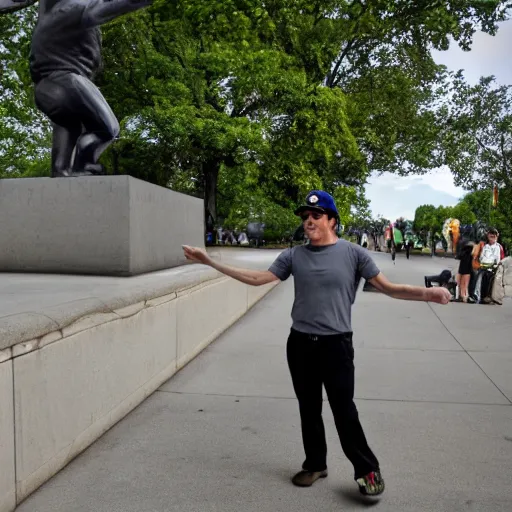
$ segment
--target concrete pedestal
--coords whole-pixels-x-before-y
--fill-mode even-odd
[[[11,272],[63,273],[128,276],[177,266],[185,263],[181,244],[204,246],[204,217],[202,200],[182,194],[127,176],[99,176],[78,178],[43,178],[0,180],[0,271]]]

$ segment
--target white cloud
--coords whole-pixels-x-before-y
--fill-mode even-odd
[[[475,33],[471,50],[467,52],[462,51],[454,41],[446,52],[433,51],[432,53],[435,61],[439,64],[444,64],[450,71],[457,71],[463,69],[466,80],[473,84],[477,83],[481,76],[495,75],[500,86],[512,84],[512,68],[509,64],[510,53],[509,49],[512,45],[512,19],[499,24],[499,29],[496,36],[491,36],[482,32]]]
[[[371,201],[370,208],[374,217],[380,214],[392,221],[402,216],[412,220],[417,207],[423,204],[428,204],[448,206],[454,206],[464,194],[464,190],[454,185],[452,176],[449,170],[441,169],[429,174],[400,177],[390,173],[385,173],[379,176],[372,176],[366,186],[366,197]]]

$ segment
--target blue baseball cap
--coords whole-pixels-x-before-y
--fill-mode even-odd
[[[318,190],[312,190],[306,197],[306,204],[301,206],[294,211],[295,215],[300,215],[304,211],[308,210],[317,211],[323,213],[331,213],[338,217],[339,217],[338,211],[333,197],[328,193],[324,191]]]

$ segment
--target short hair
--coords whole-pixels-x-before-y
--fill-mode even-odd
[[[494,228],[492,227],[488,229],[487,234],[490,234],[498,236],[499,234],[499,232]]]
[[[339,219],[338,215],[336,215],[336,213],[330,210],[327,210],[327,212],[328,220],[335,219],[335,224],[333,227],[334,232],[338,231]]]

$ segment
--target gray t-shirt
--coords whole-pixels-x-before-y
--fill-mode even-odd
[[[351,309],[361,277],[371,279],[379,274],[379,270],[366,249],[341,239],[334,244],[326,246],[303,245],[288,249],[281,253],[268,270],[281,280],[286,280],[290,275],[294,275],[295,297],[292,312],[293,328],[298,331],[311,334],[324,335],[351,332]]]

